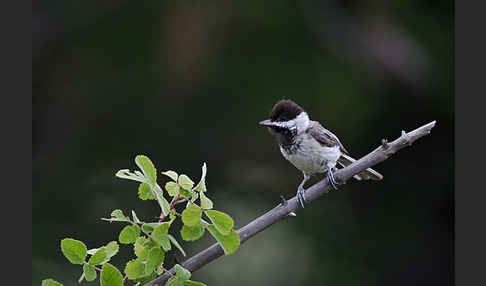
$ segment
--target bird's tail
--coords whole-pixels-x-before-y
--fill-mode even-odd
[[[384,178],[381,174],[370,168],[366,168],[368,169],[364,170],[357,174],[353,176],[355,179],[360,180],[370,180],[368,179],[375,180],[380,180]],[[342,154],[338,160],[337,162],[342,166],[345,167],[356,161],[356,160],[349,156],[345,154]]]

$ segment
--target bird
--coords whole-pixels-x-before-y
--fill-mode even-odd
[[[280,149],[282,155],[286,159],[302,172],[304,177],[297,190],[297,197],[300,204],[304,209],[305,196],[304,191],[304,184],[315,174],[327,172],[327,176],[332,187],[337,191],[337,184],[332,173],[336,170],[337,163],[340,167],[345,167],[356,161],[344,147],[336,135],[322,126],[318,121],[312,121],[306,111],[300,106],[290,99],[281,99],[273,107],[270,113],[270,118],[259,122],[260,125],[267,127],[268,131],[275,137]],[[382,180],[383,176],[372,168],[368,168],[353,176],[357,180]]]

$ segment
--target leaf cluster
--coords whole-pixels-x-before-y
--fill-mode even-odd
[[[61,241],[61,251],[71,264],[82,265],[82,271],[78,282],[95,280],[99,274],[101,286],[122,286],[128,281],[133,281],[136,286],[146,284],[163,273],[168,271],[164,260],[167,252],[175,248],[185,256],[185,251],[179,242],[170,232],[174,221],[180,218],[183,224],[178,233],[184,241],[195,241],[202,237],[207,230],[222,247],[226,255],[236,252],[240,244],[239,234],[233,229],[234,221],[228,214],[213,209],[214,205],[211,199],[207,196],[206,177],[207,170],[205,162],[202,167],[202,177],[196,186],[189,176],[170,170],[161,173],[170,179],[164,186],[164,190],[158,185],[156,168],[149,158],[143,155],[137,155],[134,162],[141,169],[132,172],[126,168],[115,173],[117,177],[138,182],[138,197],[142,200],[155,200],[162,210],[158,221],[145,221],[140,219],[132,209],[131,217],[125,215],[122,210],[118,209],[112,211],[109,218],[101,218],[106,221],[126,223],[118,235],[118,241],[112,241],[101,247],[88,250],[83,242],[70,238],[66,238]],[[124,275],[113,265],[109,263],[110,259],[119,252],[119,243],[123,245],[131,245],[135,257],[126,263],[124,269]],[[191,272],[180,265],[174,265],[175,274],[167,281],[166,285],[177,285],[196,286],[205,284],[190,280]],[[58,286],[63,284],[51,279],[42,280],[42,286]],[[171,202],[167,201],[166,196],[170,198]],[[176,206],[183,204],[182,208]]]

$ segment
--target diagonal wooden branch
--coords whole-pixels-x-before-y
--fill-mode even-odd
[[[431,129],[435,126],[436,121],[434,121],[407,133],[402,131],[401,136],[393,142],[387,142],[387,140],[383,139],[380,146],[370,153],[348,166],[338,170],[334,174],[334,178],[339,184],[343,184],[356,174],[385,160],[402,148],[409,146],[416,140],[430,133]],[[300,206],[296,196],[291,199],[284,201],[266,213],[257,218],[238,230],[241,243],[242,244],[255,235],[272,225],[290,216],[294,216]],[[224,254],[223,250],[219,244],[215,243],[206,249],[193,256],[185,261],[182,266],[192,272],[197,270],[216,259]],[[306,202],[309,203],[316,199],[320,196],[332,190],[327,177],[305,190],[306,192]],[[166,273],[145,285],[147,286],[162,286],[172,276]],[[176,271],[172,269],[170,271],[173,275]]]

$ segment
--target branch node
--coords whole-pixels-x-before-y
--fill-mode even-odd
[[[413,145],[412,144],[412,142],[409,137],[407,133],[403,130],[401,132],[401,137],[406,141],[405,144],[407,144],[409,146]]]
[[[383,138],[381,142],[382,142],[382,145],[383,149],[387,149],[389,147],[388,142],[388,140],[384,138]]]
[[[284,197],[283,195],[280,196],[282,203],[281,203],[283,207],[284,205],[284,208],[287,204],[287,201]]]
[[[296,214],[294,212],[290,212],[289,211],[288,216],[295,217],[296,217]]]

